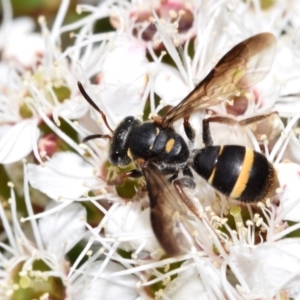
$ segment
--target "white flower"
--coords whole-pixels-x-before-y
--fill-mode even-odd
[[[259,203],[258,207],[240,207],[221,196],[216,196],[215,190],[201,186],[208,184],[196,178],[199,188],[190,192],[191,196],[201,200],[201,207],[208,220],[206,231],[200,226],[201,222],[197,221],[194,228],[198,235],[185,259],[189,258],[189,273],[180,268],[161,274],[156,268],[167,265],[171,262],[180,261],[180,257],[160,261],[159,265],[151,259],[160,257],[152,254],[156,252],[156,245],[149,246],[148,239],[153,238],[148,234],[149,222],[138,222],[141,215],[145,221],[150,217],[147,208],[141,214],[135,205],[124,205],[117,201],[105,213],[96,230],[90,229],[95,239],[87,244],[86,252],[98,243],[102,244],[106,258],[105,262],[108,266],[110,260],[129,262],[120,258],[115,249],[124,249],[132,252],[131,256],[135,266],[119,274],[137,274],[142,270],[147,270],[146,281],[141,285],[146,286],[161,281],[168,286],[162,291],[157,291],[156,297],[164,296],[175,299],[181,295],[176,286],[186,286],[190,295],[182,291],[188,299],[194,299],[200,295],[213,299],[252,297],[269,297],[273,292],[267,294],[254,283],[247,285],[247,272],[239,268],[244,266],[236,263],[236,249],[240,243],[246,249],[262,249],[266,256],[271,255],[276,240],[288,234],[289,230],[280,210],[284,211],[285,204],[280,207]],[[146,48],[154,62],[151,67],[150,90],[150,100],[151,112],[158,112],[167,105],[177,105],[201,78],[205,77],[221,56],[239,41],[266,28],[265,21],[253,28],[236,27],[241,19],[228,24],[228,28],[235,27],[234,34],[221,34],[226,22],[221,16],[226,12],[235,13],[227,3],[220,1],[217,5],[208,7],[203,14],[194,13],[196,27],[195,52],[191,58],[185,48],[182,60],[176,49],[176,31],[172,31],[173,20],[163,20],[155,13],[153,17],[157,25],[153,38],[163,44],[176,67],[161,63],[164,53],[155,53],[148,44]],[[272,110],[279,96],[280,88],[273,88],[275,80],[271,76],[235,100],[232,107],[224,103],[213,108],[215,113],[237,115],[241,120],[259,113],[267,113]],[[115,71],[114,53],[122,53],[126,47],[119,48],[118,44],[106,53],[99,69],[100,78],[99,93],[92,99],[99,99],[98,106],[109,115],[109,101],[101,100],[101,91],[109,88],[111,84],[123,83],[128,84],[134,77],[134,71],[127,81],[122,72]],[[267,121],[259,125],[254,134],[270,136],[270,145],[263,139],[266,155],[277,164],[282,160],[288,139],[281,138],[277,144],[278,135],[283,130],[281,122],[276,122],[275,118],[271,118],[269,126]],[[261,152],[260,146],[254,135],[247,129],[217,124],[211,128],[215,143],[232,143],[250,146]],[[145,45],[145,33],[150,30],[149,23],[132,31],[135,25],[134,21],[128,19],[126,12],[135,10],[134,6],[127,5],[126,9],[114,5],[112,18],[119,34],[127,37],[136,34],[137,41],[133,45]],[[191,122],[198,136],[196,147],[201,146],[201,119],[204,118],[204,113],[191,117]],[[286,283],[276,289],[273,295],[282,295],[286,292],[296,296],[294,286]],[[244,8],[236,11],[240,18],[244,13],[249,20],[253,12],[248,10],[245,3],[238,3]],[[162,98],[156,109],[151,101],[152,90]],[[135,116],[138,111],[130,103],[122,109],[123,116],[127,115],[128,109]],[[139,75],[143,55],[137,57],[133,66],[139,66],[135,71]],[[112,123],[116,126],[120,113],[110,116]],[[278,279],[286,274],[284,266],[279,268]],[[114,106],[117,101],[112,88],[113,110],[118,111]],[[179,277],[173,281],[167,278],[180,272]],[[118,107],[122,108],[122,97],[120,97]],[[127,62],[120,61],[120,65],[127,66]],[[142,80],[138,94],[142,94]],[[96,143],[91,141],[90,145],[95,149]],[[106,130],[102,123],[100,133]],[[227,279],[226,275],[227,269],[231,270]],[[90,15],[96,18],[96,10]],[[102,272],[98,272],[94,278],[99,277]],[[281,27],[277,32],[279,40]],[[113,36],[112,41],[120,41]],[[286,202],[280,195],[280,201]],[[285,133],[289,136],[290,128]],[[197,249],[197,256],[192,252]],[[104,45],[101,50],[108,49]],[[296,230],[297,225],[290,230]],[[105,234],[101,234],[103,227]],[[248,280],[252,280],[251,273]],[[129,46],[132,42],[127,40]],[[206,22],[211,18],[211,23]],[[144,259],[140,262],[137,258]],[[258,274],[254,271],[254,277]],[[144,98],[140,96],[140,101]]]
[[[101,300],[117,298],[127,300],[135,299],[138,295],[137,287],[137,283],[138,279],[133,275],[117,277],[110,277],[110,275],[125,269],[121,265],[114,262],[109,262],[101,274],[97,276],[98,270],[101,269],[102,263],[98,262],[92,265],[86,272],[84,277],[77,281],[75,281],[75,286],[77,283],[80,287],[84,281],[85,287],[83,291],[78,289],[78,293],[74,294],[74,299],[79,299],[92,300],[97,299]]]
[[[73,248],[77,242],[81,240],[84,237],[85,231],[86,211],[82,205],[78,203],[73,203],[66,208],[62,210],[55,214],[41,218],[38,224],[42,239],[47,248],[47,251],[52,252],[59,256],[62,256]],[[46,210],[55,207],[52,201],[46,208]]]
[[[118,239],[122,239],[122,235],[127,241],[119,245],[121,248],[127,251],[133,251],[136,249],[142,249],[142,250],[150,253],[158,250],[160,247],[156,239],[153,235],[150,223],[150,210],[149,208],[142,210],[141,204],[130,203],[131,205],[124,206],[122,205],[113,210],[112,216],[109,219],[105,228],[105,234]],[[136,255],[139,253],[135,253]]]
[[[64,102],[67,98],[74,99],[74,107],[77,102],[84,103],[84,108],[81,104],[80,114],[77,109],[70,110],[68,114],[63,113],[69,117],[78,116],[83,116],[87,110],[87,104],[76,97],[77,89],[71,94],[71,88],[76,85],[76,79],[70,77],[71,72],[67,60],[63,60],[55,64],[56,58],[60,55],[59,48],[58,30],[65,14],[67,1],[63,1],[51,32],[47,28],[44,18],[39,18],[42,34],[35,34],[29,32],[32,28],[30,20],[25,19],[17,21],[11,20],[9,8],[4,10],[6,22],[2,23],[1,35],[8,40],[2,45],[3,55],[1,65],[7,75],[4,79],[1,75],[0,98],[0,112],[1,120],[0,129],[1,133],[0,140],[1,147],[0,162],[5,164],[14,162],[26,157],[29,153],[33,152],[36,159],[41,162],[42,158],[37,147],[37,139],[45,133],[39,129],[44,123],[60,137],[64,137],[67,144],[78,150],[78,146],[57,127],[62,123],[59,119],[59,112],[64,112]],[[55,124],[49,117],[52,113]],[[6,32],[12,28],[11,36]],[[22,30],[17,29],[22,25]],[[54,154],[49,151],[48,155]],[[10,62],[13,58],[14,64]]]
[[[128,115],[138,116],[143,116],[143,111],[147,97],[144,93],[147,85],[149,69],[149,64],[146,57],[145,48],[140,45],[125,39],[117,39],[112,41],[107,45],[110,49],[103,62],[97,77],[98,86],[95,87],[96,95],[91,94],[91,96],[94,100],[104,112],[108,120],[110,127],[114,128]]]
[[[20,64],[26,68],[28,68],[37,65],[40,61],[41,57],[45,51],[45,44],[43,39],[41,35],[33,33],[27,34],[22,33],[18,32],[18,34],[11,36],[8,42],[5,46],[3,53],[3,59],[7,61],[11,61],[16,60]]]
[[[127,34],[131,34],[136,37],[145,44],[148,43],[155,47],[159,47],[161,42],[161,36],[157,33],[157,29],[153,21],[153,11],[157,14],[162,21],[166,23],[168,30],[176,34],[176,39],[173,40],[178,44],[185,41],[195,34],[195,28],[197,23],[194,20],[195,16],[200,8],[200,3],[187,3],[181,0],[173,1],[157,1],[147,2],[138,0],[136,1],[131,1],[131,5],[124,5],[114,6],[111,11],[110,20],[113,26],[118,29],[122,28],[126,30]]]
[[[0,290],[1,299],[8,299],[21,297],[24,293],[29,293],[35,298],[45,296],[51,297],[55,295],[61,299],[71,299],[70,294],[72,287],[67,281],[67,277],[69,264],[65,256],[68,251],[76,244],[80,241],[84,234],[86,213],[85,209],[79,204],[71,204],[68,209],[46,218],[38,223],[33,218],[30,222],[30,227],[27,233],[22,229],[22,224],[18,220],[16,205],[16,199],[12,183],[10,183],[11,197],[8,202],[10,206],[12,225],[7,218],[8,211],[3,208],[4,201],[0,207],[0,215],[5,234],[8,240],[8,244],[1,243],[1,253]],[[26,173],[26,165],[24,165],[25,176],[24,179],[24,192],[25,202],[28,214],[32,216],[33,212]]]
[[[0,126],[0,162],[4,164],[8,164],[14,162],[19,161],[30,153],[36,144],[39,137],[39,131],[37,128],[37,124],[36,120],[25,120],[20,122],[13,126],[8,124]]]
[[[9,18],[9,11],[7,11],[6,5],[4,10],[6,15],[5,22],[3,22],[1,27],[0,34],[1,39],[0,46],[3,52],[2,59],[6,61],[12,61],[17,64],[19,64],[25,68],[30,68],[37,65],[45,51],[45,45],[42,36],[33,32],[35,26],[34,21],[30,18],[26,17],[18,18],[13,20]]]
[[[247,285],[238,289],[244,299],[272,299],[277,296],[287,294],[289,298],[298,297],[300,292],[299,281],[299,269],[300,259],[298,255],[300,246],[298,242],[294,239],[285,239],[277,242],[263,243],[254,247],[241,246],[231,247],[231,258],[233,262],[246,284]]]
[[[63,1],[53,29],[48,30],[44,19],[40,17],[41,35],[47,43],[38,68],[31,60],[28,73],[24,72],[24,67],[3,65],[7,78],[0,78],[0,112],[3,119],[0,130],[0,163],[18,161],[33,150],[39,164],[34,160],[25,168],[25,199],[29,208],[26,220],[31,222],[35,239],[26,238],[17,221],[12,191],[11,201],[14,231],[9,227],[4,211],[0,210],[5,232],[10,245],[0,244],[6,251],[1,258],[13,268],[1,270],[5,289],[3,294],[10,296],[15,293],[11,271],[15,266],[22,267],[27,281],[34,282],[38,275],[29,269],[38,258],[48,263],[47,275],[59,279],[64,299],[106,299],[118,296],[124,299],[142,298],[181,299],[267,299],[299,297],[299,251],[298,242],[299,216],[299,133],[296,127],[300,116],[297,110],[298,90],[298,63],[297,36],[294,31],[298,26],[297,15],[300,5],[294,1],[278,1],[266,9],[261,1],[214,1],[199,3],[195,1],[102,1],[98,6],[82,5],[78,8],[90,14],[73,24],[61,26],[69,1]],[[105,140],[100,136],[110,131],[98,112],[91,108],[91,117],[87,112],[90,106],[79,93],[76,83],[80,79],[89,95],[107,117],[109,126],[114,129],[125,116],[131,115],[140,119],[167,111],[167,105],[176,106],[208,73],[225,53],[240,41],[261,31],[270,31],[277,37],[277,50],[271,73],[261,83],[242,91],[239,95],[192,115],[190,121],[196,133],[195,149],[202,148],[202,121],[208,113],[228,116],[240,120],[260,114],[268,114],[276,108],[281,119],[274,114],[261,122],[242,127],[216,123],[210,126],[214,145],[236,144],[250,147],[264,154],[277,170],[280,184],[274,197],[263,202],[248,204],[233,201],[218,193],[204,180],[194,173],[195,189],[183,188],[194,207],[193,213],[180,202],[170,203],[173,226],[170,230],[183,252],[180,256],[166,257],[151,228],[151,206],[141,187],[143,179],[125,180],[124,185],[115,184],[117,176],[138,167],[134,162],[122,169],[107,162],[109,135]],[[35,214],[30,210],[27,177],[31,185],[52,199],[47,209]],[[63,32],[78,29],[73,44],[61,53],[57,48],[60,44],[59,35]],[[95,34],[93,30],[95,21],[108,17],[115,30]],[[70,265],[65,254],[75,245],[82,246]],[[92,133],[99,134],[99,138],[80,146],[80,140]],[[175,131],[186,138],[181,119],[174,124]],[[74,202],[81,202],[89,211],[89,219],[82,205]],[[21,246],[17,243],[19,235],[25,243]],[[48,133],[42,129],[41,122],[49,128]],[[19,52],[14,48],[6,53]],[[167,224],[156,224],[158,228]]]
[[[164,295],[173,300],[188,299],[195,299],[199,298],[208,299],[217,299],[218,291],[219,289],[219,296],[223,295],[220,288],[221,286],[221,274],[212,266],[210,262],[205,263],[205,259],[203,259],[203,264],[201,267],[203,273],[200,277],[196,267],[189,262],[183,263],[180,269],[182,269],[185,271],[180,272],[176,278],[169,283],[163,291],[163,295]]]
[[[94,186],[101,185],[101,181],[95,174],[93,167],[80,156],[71,152],[61,152],[55,154],[50,161],[46,162],[42,165],[30,164],[28,166],[28,175],[29,181],[34,188],[38,189],[53,199],[57,200],[63,198],[77,198],[85,194]]]
[[[300,177],[300,165],[293,163],[283,163],[278,166],[278,175],[281,185],[282,189],[281,202],[281,210],[283,215],[283,219],[292,221],[296,222],[300,222],[299,210],[300,208],[300,195],[299,191]]]

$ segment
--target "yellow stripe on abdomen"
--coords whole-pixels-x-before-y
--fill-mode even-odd
[[[213,185],[213,181],[215,176],[216,169],[216,165],[217,161],[216,159],[215,165],[208,180],[207,180],[210,185]],[[218,157],[220,156],[224,148],[224,145],[221,145],[219,150]]]
[[[244,158],[240,173],[235,184],[233,189],[230,194],[230,198],[237,199],[241,196],[245,189],[247,185],[252,167],[254,160],[254,153],[252,149],[246,147],[245,157]]]

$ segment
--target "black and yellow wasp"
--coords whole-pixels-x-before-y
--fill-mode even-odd
[[[182,190],[182,185],[194,186],[191,168],[201,176],[213,187],[225,196],[239,201],[248,203],[261,201],[273,195],[278,183],[276,171],[273,166],[264,155],[247,147],[236,145],[214,145],[210,132],[209,123],[217,122],[231,125],[237,123],[244,125],[261,120],[268,115],[257,116],[238,122],[228,117],[214,116],[203,120],[203,137],[204,148],[191,150],[183,137],[176,133],[172,126],[176,120],[183,119],[184,127],[187,138],[193,143],[195,136],[194,131],[189,122],[190,115],[199,110],[206,109],[227,100],[260,81],[269,73],[276,50],[276,38],[270,33],[262,33],[253,36],[236,45],[226,54],[222,58],[206,77],[175,107],[170,110],[162,117],[156,117],[151,121],[142,123],[139,119],[132,116],[126,117],[114,131],[108,125],[104,114],[96,105],[84,90],[82,84],[78,82],[79,89],[85,98],[101,115],[112,136],[97,134],[86,137],[84,141],[96,138],[110,138],[109,160],[113,165],[124,166],[134,161],[137,168],[120,176],[123,178],[145,176],[151,211],[151,224],[156,237],[167,254],[174,256],[182,253],[182,248],[173,229],[177,225],[173,214],[178,213],[184,216],[191,212],[199,217],[195,207]],[[183,177],[177,179],[179,171],[183,173]],[[165,175],[171,176],[168,180]]]

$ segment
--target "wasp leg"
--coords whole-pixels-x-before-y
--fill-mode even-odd
[[[194,189],[196,186],[195,182],[193,178],[193,175],[190,168],[187,165],[182,171],[184,177],[180,178],[181,179],[173,180],[176,182],[185,187],[192,189]]]
[[[113,138],[109,135],[95,134],[94,135],[90,135],[86,137],[82,140],[83,143],[87,143],[85,142],[89,141],[93,139],[102,138],[106,139],[105,138],[109,139]]]
[[[164,168],[160,170],[163,175],[172,175],[178,171],[178,169],[175,165],[175,167],[172,167]]]
[[[189,121],[189,117],[185,117],[184,120],[184,125],[183,123],[184,127],[185,133],[187,137],[193,145],[195,138],[195,132],[191,125],[190,125]]]
[[[168,178],[168,180],[171,184],[173,182],[177,179],[179,172],[179,171],[176,171],[172,176]]]
[[[182,170],[182,174],[185,176],[177,180],[179,174],[179,170],[174,170],[172,176],[168,178],[168,181],[171,183],[175,181],[179,182],[184,186],[190,188],[195,188],[195,184],[193,179],[193,175],[189,167],[188,166],[184,166],[186,167]],[[161,172],[165,175],[168,175],[168,173],[165,173]]]
[[[237,123],[242,126],[246,126],[253,123],[258,122],[273,115],[278,115],[278,112],[276,111],[274,112],[272,112],[268,114],[260,115],[252,117],[242,120]]]
[[[180,180],[177,180],[173,182],[173,184],[178,194],[182,200],[189,209],[194,215],[200,219],[201,219],[201,217],[199,211],[191,199],[187,196],[182,187],[182,184]]]
[[[182,172],[184,176],[188,177],[193,178],[193,175],[190,168],[186,165]]]
[[[237,124],[241,126],[246,126],[256,122],[258,122],[275,114],[279,114],[276,112],[270,112],[272,113],[261,115],[259,115],[252,117],[239,121],[236,120],[229,117],[219,116],[214,116],[203,120],[203,131],[202,136],[203,142],[207,148],[207,146],[211,146],[213,145],[213,141],[211,135],[209,125],[209,123],[213,122],[216,123],[220,123],[225,124],[231,126],[237,125]]]
[[[133,169],[133,170],[126,172],[120,175],[115,179],[113,180],[109,180],[108,183],[110,185],[119,185],[123,183],[125,179],[130,178],[138,178],[143,176],[142,172],[136,169]]]
[[[195,189],[196,185],[196,183],[195,183],[193,178],[189,177],[183,177],[179,179],[174,181],[175,182],[179,183],[181,186],[191,189]]]
[[[213,141],[211,135],[209,124],[209,120],[211,118],[205,119],[204,119],[202,123],[202,139],[205,146],[205,147],[214,145],[213,144]]]

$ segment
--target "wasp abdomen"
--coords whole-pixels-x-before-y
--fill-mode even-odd
[[[195,171],[217,190],[230,198],[245,202],[258,202],[272,195],[277,186],[277,177],[276,172],[272,164],[270,164],[264,155],[249,148],[236,145],[227,145],[225,146],[209,146],[199,151],[194,160],[193,167]]]

